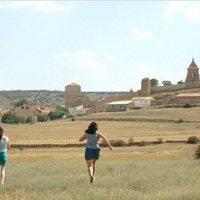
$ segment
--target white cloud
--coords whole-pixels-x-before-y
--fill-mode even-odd
[[[59,55],[54,56],[54,60],[57,60],[62,66],[77,72],[97,72],[102,71],[100,72],[108,73],[108,68],[106,64],[105,64],[107,59],[108,61],[107,55],[110,55],[108,54],[99,54],[89,49],[81,49],[73,53],[67,53]]]
[[[190,22],[199,22],[200,20],[200,2],[196,2],[182,1],[169,1],[167,7],[164,11],[164,20],[169,23],[173,21],[178,18],[182,18],[183,19]]]
[[[57,12],[66,10],[66,6],[61,5],[54,1],[1,1],[0,4],[0,9],[9,10],[7,9],[19,10],[29,8],[35,9],[44,12]],[[69,10],[69,7],[68,8]]]
[[[54,76],[56,76],[58,81],[61,80],[65,80],[64,84],[68,84],[71,82],[76,82],[81,85],[84,92],[84,88],[88,88],[89,91],[114,91],[125,90],[130,88],[132,84],[128,83],[133,81],[127,79],[130,78],[126,76],[127,72],[124,66],[120,65],[118,58],[107,52],[97,52],[90,49],[80,49],[71,53],[67,53],[59,55],[55,55],[52,60],[51,65],[52,66],[50,72],[54,71]],[[133,79],[131,73],[129,73],[131,79]],[[124,84],[129,86],[125,88]]]
[[[153,33],[151,32],[146,31],[142,31],[140,30],[136,27],[137,28],[134,28],[130,31],[133,33],[133,37],[137,40],[144,40],[153,38]]]

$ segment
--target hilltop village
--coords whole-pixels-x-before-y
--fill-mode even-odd
[[[129,109],[142,109],[146,108],[169,107],[182,107],[185,105],[197,106],[200,105],[200,90],[199,69],[193,58],[191,63],[187,69],[185,81],[175,85],[156,86],[152,86],[150,78],[145,78],[141,80],[141,89],[137,91],[133,91],[132,89],[128,92],[123,92],[113,95],[108,96],[104,96],[100,98],[91,98],[91,96],[81,91],[81,86],[76,83],[71,83],[66,86],[64,93],[59,91],[58,96],[54,96],[56,92],[52,91],[54,95],[53,97],[58,104],[56,105],[64,108],[68,110],[71,116],[87,115],[100,112],[104,112],[125,111]],[[35,122],[38,115],[45,115],[47,116],[55,110],[55,106],[42,104],[25,103],[25,104],[18,106],[13,109],[2,109],[3,104],[7,103],[7,99],[0,97],[0,118],[6,113],[12,111],[18,116],[22,117],[25,119],[30,118]],[[50,94],[46,91],[45,97],[39,97],[39,99],[43,100],[46,98],[50,98]],[[35,97],[34,93],[30,98],[31,100]]]
[[[65,87],[65,105],[73,115],[89,114],[93,113],[109,111],[109,112],[116,111],[124,111],[128,109],[137,109],[162,106],[175,107],[182,106],[186,104],[196,105],[200,105],[200,90],[199,69],[193,58],[192,61],[187,70],[186,78],[184,83],[174,85],[158,86],[152,87],[150,79],[146,78],[142,79],[141,84],[141,89],[135,92],[132,89],[128,92],[124,94],[116,96],[112,96],[95,101],[90,101],[89,97],[85,95],[81,92],[81,86],[76,83],[71,83]]]

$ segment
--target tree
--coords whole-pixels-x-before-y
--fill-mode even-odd
[[[48,119],[49,118],[45,115],[37,115],[37,121],[40,122],[46,122]]]
[[[162,81],[163,86],[167,86],[172,85],[171,81],[167,80],[163,80],[165,81]]]
[[[185,83],[181,80],[177,82],[177,84],[181,84]]]
[[[157,79],[153,78],[149,81],[151,82],[151,86],[154,87],[158,86],[159,83]]]
[[[33,123],[33,119],[30,115],[25,121],[25,123]]]
[[[19,101],[14,104],[14,107],[18,107],[24,105],[24,104],[28,104],[28,101],[25,99],[23,99]]]
[[[21,118],[14,113],[10,112],[6,113],[5,113],[2,118],[2,120],[1,118],[2,123],[11,124],[16,124],[23,123],[24,119],[23,121],[23,118]]]
[[[53,120],[57,119],[61,119],[65,116],[68,116],[69,114],[69,113],[68,109],[64,108],[65,107],[58,106],[55,111],[50,113],[49,116],[50,119]]]

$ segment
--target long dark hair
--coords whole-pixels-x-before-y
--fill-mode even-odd
[[[0,126],[0,140],[1,140],[3,136],[4,130],[2,126]]]
[[[98,129],[98,126],[96,122],[91,122],[89,126],[88,125],[88,129],[85,130],[86,133],[91,134],[95,134]]]

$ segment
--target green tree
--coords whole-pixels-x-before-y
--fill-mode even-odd
[[[2,123],[11,124],[16,124],[23,123],[24,119],[23,121],[23,118],[21,118],[14,113],[10,112],[6,113],[5,113],[2,118],[2,120],[1,118]]]
[[[167,86],[172,85],[171,81],[167,80],[163,80],[165,81],[162,81],[163,86]]]
[[[177,82],[177,84],[181,84],[185,83],[181,80]]]
[[[65,116],[69,116],[69,112],[68,109],[65,108],[60,106],[57,106],[55,111],[54,111],[49,114],[49,118],[52,120],[59,119],[61,119]]]
[[[151,86],[154,87],[158,86],[159,83],[157,79],[153,78],[149,81],[151,82]]]
[[[48,119],[49,118],[45,115],[37,115],[37,121],[40,122],[46,122]]]
[[[33,119],[30,115],[25,121],[25,123],[33,123]]]
[[[23,99],[19,101],[14,104],[14,107],[18,107],[24,105],[24,104],[28,104],[28,101],[25,99]]]

